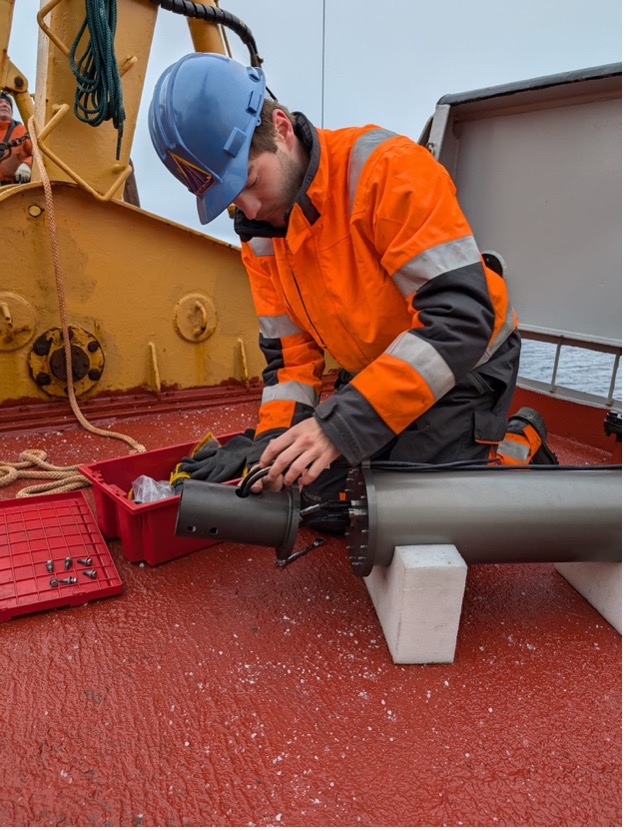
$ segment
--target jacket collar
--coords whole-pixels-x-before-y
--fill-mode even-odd
[[[287,236],[293,210],[297,206],[307,223],[311,226],[315,224],[320,217],[320,213],[309,196],[308,190],[318,171],[320,160],[320,146],[319,137],[316,129],[310,121],[301,113],[295,111],[295,133],[309,153],[309,163],[301,186],[289,215],[286,227],[278,229],[269,223],[255,220],[248,220],[243,212],[239,209],[235,209],[234,220],[234,230],[239,236],[242,242],[247,242],[254,237],[277,238],[283,238]]]

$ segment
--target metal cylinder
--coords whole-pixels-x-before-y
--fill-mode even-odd
[[[184,483],[177,517],[175,534],[183,536],[195,536],[216,541],[229,541],[274,547],[279,560],[285,559],[292,550],[298,530],[299,521],[300,499],[298,488],[294,487],[277,493],[267,491],[242,497],[234,486],[197,481],[190,479]]]
[[[506,469],[477,471],[396,472],[354,468],[348,476],[347,495],[351,504],[348,552],[353,572],[361,576],[369,575],[374,565],[388,566],[398,545],[453,543],[467,563],[621,561],[621,469]]]

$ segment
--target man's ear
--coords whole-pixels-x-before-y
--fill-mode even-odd
[[[292,123],[288,116],[281,109],[277,109],[272,112],[272,120],[276,135],[278,141],[282,141],[286,146],[288,150],[292,149],[296,139]]]

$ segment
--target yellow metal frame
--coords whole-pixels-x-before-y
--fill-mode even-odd
[[[51,0],[41,8],[37,15],[37,21],[39,26],[46,35],[67,58],[70,54],[70,48],[60,39],[54,33],[47,25],[44,18],[58,5],[67,0]],[[119,69],[120,77],[133,65],[137,62],[136,56],[130,56]]]
[[[11,92],[25,125],[37,111],[39,123],[45,124],[37,136],[42,154],[54,165],[48,172],[53,180],[72,181],[101,202],[122,197],[124,184],[133,171],[130,161],[130,152],[143,81],[141,76],[136,77],[130,87],[132,100],[127,119],[128,130],[122,148],[122,159],[111,164],[105,160],[113,145],[113,136],[92,143],[88,150],[90,163],[83,172],[77,168],[84,163],[84,125],[65,118],[70,110],[69,104],[63,102],[69,83],[67,67],[60,65],[48,56],[46,71],[38,71],[38,81],[45,80],[45,90],[41,96],[38,83],[38,103],[35,108],[28,90],[28,80],[8,58],[8,43],[12,22],[15,0],[0,0],[0,87]],[[52,17],[58,28],[65,27],[65,33],[85,10],[83,0],[50,0],[40,8],[36,18],[39,28],[62,55],[69,59],[70,48],[52,24]],[[194,50],[231,54],[223,29],[204,21],[187,19]],[[147,3],[144,9],[138,9],[136,0],[120,0],[120,17],[125,14],[132,23],[140,15],[148,33],[147,38],[139,39],[128,38],[130,43],[150,44],[158,8]],[[121,77],[139,64],[144,67],[147,62],[147,55],[142,55],[142,61],[133,53],[120,60],[119,72]],[[209,5],[218,6],[213,0],[208,0]],[[75,150],[77,144],[81,147],[81,153]],[[133,30],[132,25],[125,28]]]
[[[29,124],[42,154],[54,198],[58,247],[51,246],[50,219],[44,191],[36,168],[30,183],[0,190],[0,223],[5,241],[3,267],[6,276],[1,324],[9,336],[0,342],[0,403],[47,398],[47,393],[35,384],[28,371],[29,355],[38,336],[59,324],[59,311],[53,264],[54,249],[58,252],[69,325],[91,331],[106,355],[106,366],[101,378],[85,395],[143,389],[158,393],[164,389],[214,386],[231,380],[246,384],[260,375],[264,363],[257,344],[258,325],[239,249],[120,202],[126,180],[131,173],[130,152],[158,7],[146,0],[118,0],[118,25],[115,43],[122,74],[126,119],[119,161],[113,161],[118,137],[108,123],[95,128],[78,120],[70,110],[76,84],[68,63],[69,47],[84,20],[85,0],[48,0],[36,16],[40,29],[35,101],[28,92],[28,81],[10,61],[7,51],[15,0],[0,0],[0,85],[13,95],[25,124]],[[195,50],[230,54],[222,28],[202,21],[187,20]],[[193,310],[199,316],[200,332],[186,330],[195,321],[185,321],[181,333],[180,305],[193,296],[207,295],[215,309],[209,325],[207,304]],[[29,328],[17,347],[10,336],[16,322]]]
[[[70,108],[68,104],[62,104],[51,119],[37,135],[40,148],[43,154],[56,164],[60,168],[78,185],[100,201],[108,201],[116,195],[132,172],[133,168],[130,164],[123,167],[117,162],[112,165],[111,170],[115,173],[121,171],[107,192],[103,194],[97,191],[43,142],[53,131],[62,118],[69,112]],[[55,4],[61,0],[54,0]]]

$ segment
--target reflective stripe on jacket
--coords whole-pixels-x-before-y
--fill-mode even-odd
[[[261,326],[260,345],[267,358],[257,437],[284,429],[314,412],[324,432],[353,465],[378,451],[475,368],[486,363],[517,326],[503,279],[484,265],[470,227],[457,202],[454,185],[445,169],[422,146],[376,126],[318,131],[298,113],[298,123],[311,138],[309,167],[283,237],[254,237],[241,248]],[[345,386],[319,405],[325,350],[354,378]]]

